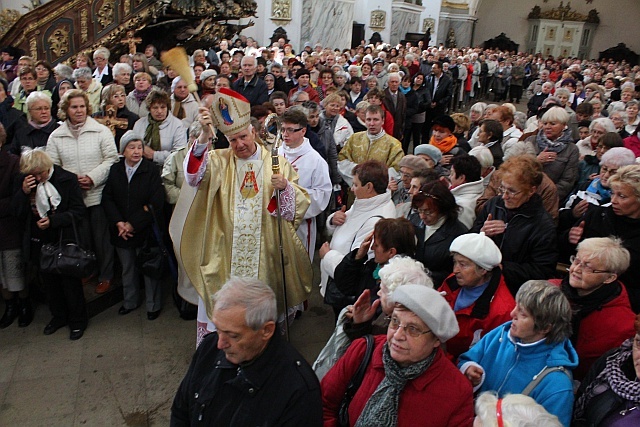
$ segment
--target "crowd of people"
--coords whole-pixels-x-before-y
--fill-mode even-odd
[[[640,68],[623,62],[554,58],[489,49],[370,45],[340,51],[306,43],[298,53],[283,39],[263,48],[252,39],[240,36],[234,41],[221,40],[214,48],[189,52],[197,93],[190,92],[188,80],[159,60],[155,46],[114,60],[105,46],[77,56],[71,65],[35,61],[11,47],[2,48],[0,97],[0,280],[5,307],[0,328],[28,327],[34,317],[29,291],[38,286],[45,289],[51,317],[43,332],[47,336],[68,325],[71,340],[81,339],[89,323],[82,286],[94,286],[97,294],[112,292],[116,281],[122,281],[124,300],[117,313],[125,316],[145,303],[148,320],[155,320],[164,308],[161,278],[142,268],[140,258],[147,248],[171,240],[178,264],[177,286],[181,296],[197,310],[197,351],[172,406],[172,425],[189,425],[198,420],[220,425],[414,425],[424,420],[443,426],[499,425],[545,419],[544,425],[626,426],[638,421],[640,394],[640,274],[630,266],[640,259],[640,75]],[[279,335],[304,309],[313,284],[313,257],[320,260],[320,293],[335,315],[336,330],[312,367]],[[88,277],[44,270],[40,262],[42,246],[70,240],[94,251],[98,265]]]

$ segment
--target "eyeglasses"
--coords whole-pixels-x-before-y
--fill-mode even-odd
[[[432,332],[431,330],[423,331],[416,327],[412,325],[402,325],[397,317],[388,317],[389,323],[389,328],[395,330],[399,330],[397,329],[402,328],[405,330],[406,334],[414,338],[418,338],[422,335],[427,334]]]
[[[610,168],[604,165],[602,166],[601,167],[601,175],[604,175],[608,173],[609,175],[613,175],[617,173],[618,171],[618,169]]]
[[[282,128],[282,134],[287,133],[289,134],[298,132],[302,130],[303,128],[301,127],[299,128]]]
[[[522,193],[524,191],[518,191],[504,187],[505,186],[500,185],[498,188],[498,193],[502,195],[506,195],[510,197],[514,197]]]
[[[48,107],[44,106],[42,107],[35,107],[29,108],[30,111],[34,111],[43,112],[49,111],[51,109]]]
[[[426,209],[417,209],[418,214],[420,215],[429,216],[436,213],[437,212]]]
[[[605,273],[609,274],[611,272],[607,270],[602,270],[594,269],[585,261],[583,261],[578,258],[574,255],[573,254],[570,258],[570,260],[571,264],[581,268],[582,272],[587,273],[592,273],[596,274]]]

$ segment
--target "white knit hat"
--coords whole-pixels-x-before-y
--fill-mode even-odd
[[[480,267],[486,270],[490,271],[502,262],[502,255],[499,249],[492,239],[486,236],[483,231],[478,234],[472,233],[462,235],[456,238],[450,246],[450,252],[456,252],[463,256],[468,258]]]
[[[217,76],[217,72],[215,70],[211,69],[207,69],[202,72],[200,76],[200,81],[203,82],[208,78],[213,76],[213,77]]]
[[[421,319],[429,328],[438,339],[443,343],[457,335],[459,332],[459,326],[454,312],[448,303],[441,294],[428,286],[418,285],[404,285],[398,287],[393,293],[391,297],[393,302],[401,304],[407,308]]]

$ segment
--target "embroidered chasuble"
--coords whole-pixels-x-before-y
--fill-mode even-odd
[[[277,217],[269,213],[267,208],[274,192],[271,182],[271,157],[267,150],[259,148],[255,159],[237,159],[231,149],[213,150],[206,154],[198,174],[186,177],[189,185],[197,185],[197,191],[181,191],[171,222],[170,233],[174,242],[178,241],[180,246],[175,248],[190,280],[205,304],[210,319],[213,311],[213,296],[231,276],[257,277],[273,289],[278,300],[278,311],[283,312],[282,274],[280,268],[280,256]],[[280,156],[280,169],[289,182],[289,187],[281,192],[281,206],[291,208],[282,219],[282,230],[288,305],[292,307],[308,298],[313,278],[312,266],[306,251],[296,233],[310,202],[307,192],[297,185],[298,175],[284,158]],[[185,161],[190,160],[190,152]],[[285,217],[294,219],[289,222]]]

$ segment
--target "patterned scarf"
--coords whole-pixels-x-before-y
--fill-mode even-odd
[[[640,402],[640,383],[636,379],[630,380],[621,369],[624,363],[628,361],[632,356],[632,349],[634,337],[626,340],[620,347],[619,351],[607,357],[605,367],[587,388],[582,396],[577,400],[575,407],[575,417],[579,419],[583,415],[587,405],[591,399],[609,389],[616,393],[615,394],[624,399],[636,403]]]
[[[567,127],[558,138],[554,141],[549,140],[545,135],[543,131],[539,131],[536,137],[536,142],[541,152],[545,150],[552,152],[559,153],[564,150],[564,149],[568,143],[572,143],[571,130]]]
[[[134,89],[133,93],[138,105],[140,105],[144,102],[151,91],[153,87],[149,87],[148,89],[142,92],[141,92],[136,89]]]
[[[600,178],[595,178],[590,184],[586,190],[587,193],[595,194],[600,196],[599,203],[601,205],[611,202],[611,188],[605,188],[602,184]]]
[[[436,147],[440,150],[442,154],[446,154],[454,148],[457,144],[457,138],[453,135],[449,135],[438,142],[433,135],[430,140],[430,144]]]
[[[355,425],[355,427],[369,427],[396,426],[398,419],[398,410],[400,395],[407,382],[412,380],[420,376],[427,370],[434,360],[437,350],[436,348],[425,360],[411,365],[405,368],[400,367],[392,358],[387,343],[383,348],[383,361],[385,372],[385,377],[369,399]]]
[[[145,144],[155,151],[161,150],[160,125],[163,121],[159,122],[155,120],[149,114],[148,119],[149,124],[146,129],[144,137]]]

